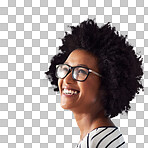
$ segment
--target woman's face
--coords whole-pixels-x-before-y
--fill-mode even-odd
[[[74,111],[81,112],[85,112],[89,111],[93,109],[94,110],[97,105],[97,111],[99,106],[100,107],[99,91],[100,81],[100,77],[92,73],[90,73],[86,80],[84,82],[80,82],[73,79],[72,76],[72,71],[63,79],[58,79],[58,84],[61,96],[61,107],[64,109],[68,109]],[[65,62],[67,64],[73,67],[73,66],[84,65],[89,68],[99,73],[98,67],[97,65],[97,61],[95,57],[86,51],[84,50],[76,49],[78,50],[75,50],[70,54]],[[76,90],[79,92],[76,94],[70,95],[66,95],[63,91],[64,89],[72,90]]]

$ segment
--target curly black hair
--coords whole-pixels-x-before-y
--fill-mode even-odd
[[[107,117],[108,116],[111,118],[116,116],[124,111],[127,113],[130,108],[130,101],[134,98],[136,93],[139,94],[140,89],[144,90],[141,80],[143,73],[142,63],[143,59],[137,55],[133,49],[133,46],[130,45],[128,41],[126,41],[127,36],[119,35],[118,31],[116,31],[115,27],[111,27],[110,22],[100,27],[99,28],[93,19],[88,19],[75,27],[70,25],[71,33],[65,32],[65,36],[62,40],[62,46],[59,47],[60,52],[51,59],[51,64],[48,71],[45,73],[53,86],[56,86],[53,91],[59,91],[58,84],[58,80],[55,75],[56,65],[65,62],[70,53],[76,49],[82,49],[87,51],[97,57],[98,61],[98,65],[99,73],[104,77],[101,80],[101,88],[105,93],[102,100]]]

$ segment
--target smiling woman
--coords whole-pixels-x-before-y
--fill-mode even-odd
[[[74,68],[72,74],[70,70],[69,72],[68,70],[67,75],[65,78],[59,78],[58,80],[58,84],[61,96],[61,105],[63,108],[72,110],[75,115],[74,111],[75,112],[79,113],[88,112],[86,111],[91,112],[88,110],[95,110],[96,101],[98,97],[97,95],[99,92],[99,79],[98,75],[93,74],[95,73],[88,73],[89,68],[95,70],[93,71],[98,71],[96,58],[94,57],[86,51],[77,49],[72,52],[67,59],[66,62],[69,65],[76,67]],[[62,92],[66,89],[67,90],[75,90],[79,93],[77,93],[74,95],[68,95]],[[77,67],[80,64],[87,65],[84,67],[88,67],[87,69],[81,66]],[[78,71],[79,68],[82,71]],[[87,61],[89,60],[90,62],[88,63]],[[98,106],[97,109],[98,111]],[[70,100],[69,98],[70,96]]]
[[[124,111],[127,112],[130,108],[130,102],[135,96],[143,87],[140,80],[141,80],[143,74],[142,65],[142,61],[141,57],[137,57],[133,48],[127,41],[126,43],[126,38],[116,32],[114,26],[112,29],[109,23],[99,28],[96,23],[92,20],[88,19],[89,20],[83,22],[79,25],[75,27],[71,25],[72,33],[70,34],[66,33],[65,37],[62,40],[64,44],[58,48],[63,52],[59,53],[52,58],[50,68],[49,66],[49,71],[45,72],[51,82],[52,85],[56,86],[55,91],[60,91],[61,97],[61,108],[71,110],[73,113],[79,128],[80,128],[80,140],[76,147],[81,148],[99,148],[97,147],[106,148],[120,147],[122,148],[126,146],[122,135],[119,130],[114,124],[111,120],[111,118],[116,116]]]

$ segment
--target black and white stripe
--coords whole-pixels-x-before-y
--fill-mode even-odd
[[[91,139],[92,140],[97,136],[107,129],[107,127],[105,127],[105,128],[93,136]]]
[[[100,127],[98,128],[97,128],[93,130],[84,137],[82,141],[78,144],[78,148],[115,148],[113,147],[120,148],[125,148],[125,143],[122,135],[119,131],[117,127]],[[77,148],[76,146],[75,148]]]
[[[120,137],[123,135],[121,134],[115,138],[110,142],[107,144],[105,148],[106,148],[110,147],[108,146],[111,145],[111,143],[112,143]]]
[[[89,148],[89,134],[88,132],[87,141],[87,148]]]
[[[97,148],[98,148],[100,144],[104,139],[118,129],[116,128],[102,138],[98,143],[96,147]]]
[[[125,144],[125,142],[122,143],[115,148],[119,148]]]

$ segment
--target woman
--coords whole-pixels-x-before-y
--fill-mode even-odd
[[[77,27],[71,26],[72,32],[71,34],[66,33],[65,37],[62,40],[63,45],[59,47],[60,52],[52,58],[50,68],[49,66],[49,71],[45,72],[51,82],[52,85],[57,86],[53,89],[56,91],[60,91],[61,97],[61,107],[72,111],[76,120],[77,124],[80,129],[80,140],[76,147],[81,148],[98,148],[96,147],[104,148],[125,147],[125,143],[122,134],[120,134],[119,130],[114,124],[111,120],[111,118],[116,116],[124,111],[127,112],[130,108],[129,102],[134,98],[136,93],[139,93],[139,90],[144,88],[143,87],[140,80],[143,74],[143,71],[141,67],[142,63],[142,59],[136,55],[132,47],[129,43],[125,41],[126,37],[121,36],[116,32],[114,27],[111,27],[109,23],[101,27],[98,27],[94,20],[89,19],[79,24]]]

